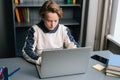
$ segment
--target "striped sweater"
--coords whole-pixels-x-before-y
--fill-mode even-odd
[[[54,30],[48,30],[45,26],[43,21],[41,21],[41,22],[37,24],[32,26],[28,31],[28,35],[27,35],[25,43],[22,51],[23,53],[23,57],[28,61],[33,63],[40,64],[39,60],[41,60],[40,54],[41,55],[43,49],[47,49],[62,48],[75,48],[80,47],[79,45],[74,39],[70,32],[69,28],[68,28],[65,26],[61,24],[58,24],[55,28]]]

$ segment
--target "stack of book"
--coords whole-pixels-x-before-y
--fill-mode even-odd
[[[22,23],[28,22],[29,24],[30,20],[30,13],[29,8],[15,8],[15,13],[17,22],[19,23],[23,22]]]
[[[106,68],[106,75],[110,76],[119,77],[120,77],[120,55],[116,54],[110,54],[109,60]]]
[[[67,4],[76,4],[76,0],[67,0]]]

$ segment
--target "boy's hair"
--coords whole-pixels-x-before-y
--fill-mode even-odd
[[[45,17],[48,12],[57,13],[57,14],[59,17],[60,18],[61,18],[63,14],[62,9],[63,8],[59,8],[61,7],[55,2],[51,0],[49,0],[45,2],[40,9],[39,12],[40,17],[44,19]]]

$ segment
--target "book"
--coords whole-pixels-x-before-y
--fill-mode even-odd
[[[23,3],[25,1],[23,0],[19,0],[19,3]]]
[[[110,70],[106,70],[106,73],[108,73],[118,76],[120,76],[120,72],[118,71]]]
[[[29,24],[30,20],[30,15],[29,8],[25,8],[24,10],[25,14],[25,18],[26,22],[28,22]]]
[[[25,12],[24,9],[26,8],[21,8],[21,14],[23,15],[21,15],[23,19],[23,22],[26,22]]]
[[[17,4],[19,3],[19,0],[14,0],[14,3]]]
[[[105,70],[106,74],[107,75],[109,76],[120,77],[120,55],[116,54],[110,54],[110,55],[106,68],[106,72]]]
[[[23,12],[22,14],[22,10],[23,9],[19,8],[19,12],[21,23],[25,22],[24,21]]]
[[[31,9],[27,8],[27,22],[30,22],[30,10]]]
[[[76,0],[72,0],[72,4],[76,4]]]
[[[117,54],[110,54],[109,60],[108,60],[107,69],[111,68],[111,69],[116,69],[117,70],[117,69],[120,69],[120,55]],[[116,68],[118,68],[116,69]]]
[[[18,8],[15,8],[15,13],[17,21],[19,24],[21,22],[20,17],[19,11]]]
[[[72,0],[67,0],[67,4],[71,4],[72,2]]]
[[[108,65],[106,69],[111,70],[120,71],[120,67],[112,66],[109,65],[109,67]]]
[[[107,76],[116,77],[120,77],[120,76],[109,73],[106,73]]]

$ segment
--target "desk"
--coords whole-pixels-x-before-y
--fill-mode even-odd
[[[90,63],[88,68],[87,73],[78,75],[67,76],[54,78],[44,79],[39,79],[38,73],[37,73],[35,65],[32,64],[27,62],[23,59],[19,57],[16,58],[12,58],[0,59],[0,66],[4,66],[8,67],[8,71],[9,73],[20,67],[21,69],[13,75],[10,77],[9,76],[9,80],[120,80],[120,78],[118,78],[106,76],[105,75],[103,72],[100,72],[92,68],[91,67],[96,64],[98,64],[105,65],[97,61],[90,58]],[[101,56],[108,58],[108,55],[112,52],[108,51],[94,51],[96,52],[92,52],[91,55],[98,54]]]

